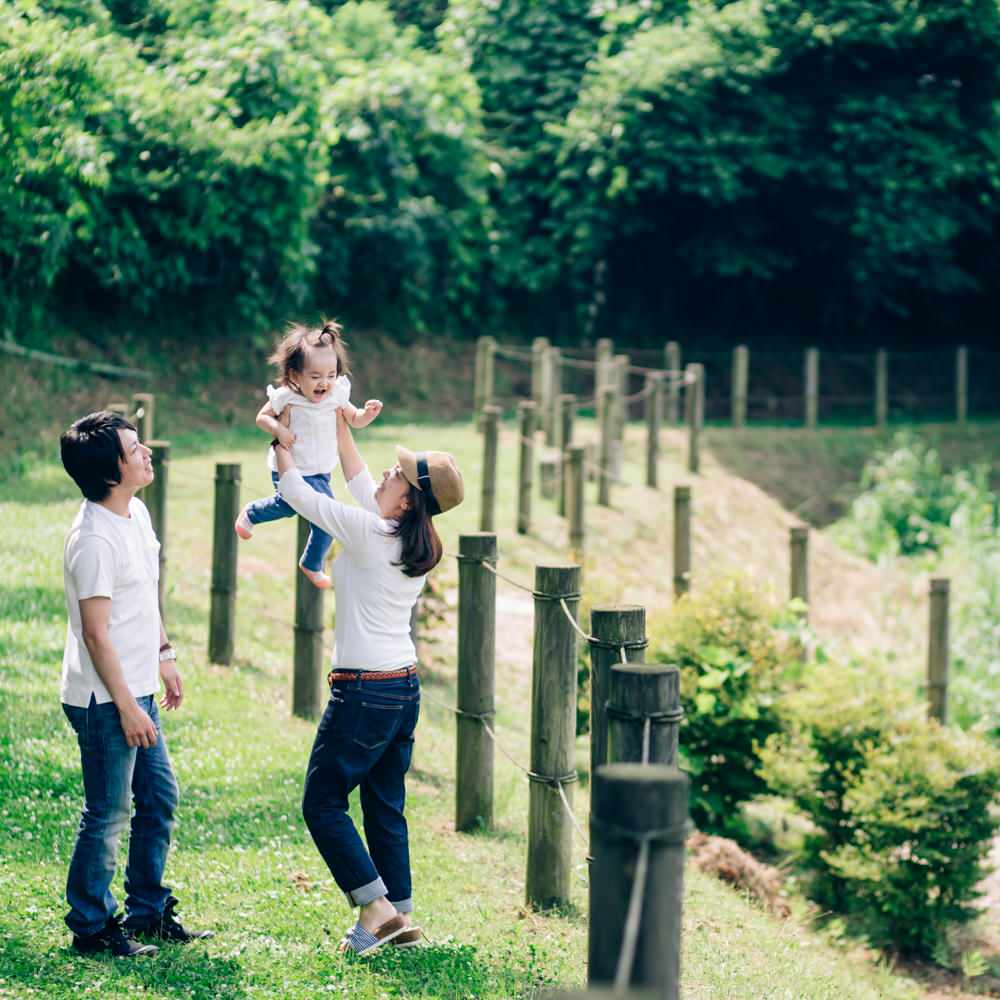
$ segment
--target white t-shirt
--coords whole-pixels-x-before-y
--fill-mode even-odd
[[[135,497],[129,503],[129,517],[119,516],[100,504],[84,500],[67,535],[64,550],[64,584],[68,623],[62,670],[61,699],[65,704],[86,708],[93,694],[98,704],[108,703],[112,698],[97,673],[84,642],[79,601],[98,596],[111,598],[109,637],[119,657],[126,682],[135,698],[156,693],[159,683],[160,614],[158,604],[159,546],[145,505]]]
[[[397,522],[380,517],[374,495],[376,486],[367,466],[346,485],[361,507],[348,506],[311,489],[298,470],[290,470],[282,476],[278,485],[281,495],[297,512],[341,542],[343,547],[333,564],[336,604],[335,646],[332,663],[333,668],[375,671],[395,669],[416,664],[416,651],[409,632],[411,610],[423,587],[427,574],[409,578],[396,563],[400,560],[402,542],[388,534]]]
[[[345,374],[337,378],[330,392],[321,402],[313,402],[287,386],[267,386],[267,394],[272,410],[279,416],[286,407],[290,407],[289,428],[297,436],[290,452],[301,475],[329,474],[339,464],[337,440],[337,410],[350,401],[350,381]],[[271,471],[277,471],[272,447],[268,448],[268,466]]]

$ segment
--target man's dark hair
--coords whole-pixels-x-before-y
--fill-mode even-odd
[[[76,421],[61,435],[60,442],[61,456],[64,467],[87,499],[96,502],[102,501],[109,495],[111,488],[121,482],[120,462],[126,459],[118,432],[121,429],[136,431],[135,427],[121,415],[105,411],[97,411]]]

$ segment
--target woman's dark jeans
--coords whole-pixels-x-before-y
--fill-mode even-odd
[[[420,692],[416,673],[407,677],[370,681],[352,680],[334,682],[331,697],[319,726],[308,765],[302,811],[311,834],[332,875],[352,905],[363,905],[385,895],[401,913],[412,911],[412,890],[405,805],[404,776],[410,765],[414,730],[418,719]],[[367,851],[348,813],[348,796],[359,784]]]

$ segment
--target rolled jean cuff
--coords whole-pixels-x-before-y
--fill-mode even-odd
[[[365,905],[379,898],[387,895],[387,890],[383,881],[380,877],[367,884],[352,890],[347,893],[352,905],[359,906]]]
[[[390,900],[389,901],[399,913],[412,913],[413,909],[413,901],[411,897],[400,901]]]

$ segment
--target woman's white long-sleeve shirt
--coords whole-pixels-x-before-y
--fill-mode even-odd
[[[416,652],[409,630],[411,610],[423,587],[427,575],[408,577],[397,564],[401,555],[401,541],[389,534],[397,522],[381,518],[375,498],[376,486],[367,466],[346,484],[360,507],[350,506],[315,491],[305,483],[298,469],[291,469],[281,476],[278,487],[283,498],[300,514],[342,543],[342,550],[333,562],[333,574],[336,598],[335,642],[332,666],[339,669],[392,670],[416,663]]]

